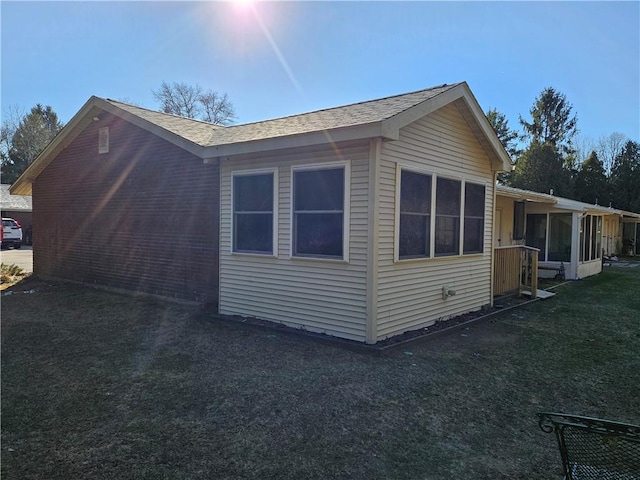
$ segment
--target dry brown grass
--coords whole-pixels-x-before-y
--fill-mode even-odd
[[[560,466],[554,439],[537,429],[537,411],[562,411],[640,423],[637,401],[640,394],[640,268],[608,270],[596,278],[557,287],[557,297],[526,306],[454,334],[379,357],[354,352],[271,331],[212,321],[198,309],[133,298],[65,284],[52,284],[30,280],[13,288],[17,293],[2,298],[2,478],[93,479],[149,478],[284,479],[468,479],[559,478]]]

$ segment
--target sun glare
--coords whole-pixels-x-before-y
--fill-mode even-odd
[[[252,0],[231,0],[231,2],[236,10],[241,11],[245,11],[250,10],[253,6],[254,1]]]

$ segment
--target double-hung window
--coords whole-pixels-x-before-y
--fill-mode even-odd
[[[239,172],[233,174],[233,223],[232,250],[239,253],[274,254],[274,227],[275,197],[274,192],[275,172],[255,172],[251,173]]]
[[[453,256],[482,253],[484,246],[485,196],[485,186],[464,181],[401,169],[400,174],[398,249],[398,259],[403,259]]]
[[[308,167],[294,169],[292,175],[293,190],[292,221],[292,252],[293,256],[339,259],[345,259],[346,238],[345,215],[348,199],[348,169],[343,165],[338,166]]]

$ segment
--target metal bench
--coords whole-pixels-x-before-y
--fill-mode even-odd
[[[538,414],[540,428],[547,433],[554,432],[558,443],[566,480],[640,480],[640,426],[581,416],[545,412]]]

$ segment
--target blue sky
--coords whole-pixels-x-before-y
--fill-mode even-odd
[[[235,107],[238,124],[267,119],[413,91],[437,85],[466,80],[484,110],[494,107],[506,115],[512,128],[519,128],[518,115],[529,118],[529,110],[540,91],[550,85],[565,94],[577,115],[580,135],[596,139],[616,131],[640,142],[640,2],[312,2],[254,3],[249,6],[226,2],[1,2],[1,98],[3,113],[11,105],[27,111],[37,103],[51,105],[65,123],[70,119],[92,95],[128,101],[157,110],[151,91],[164,82],[180,81],[227,93]]]

